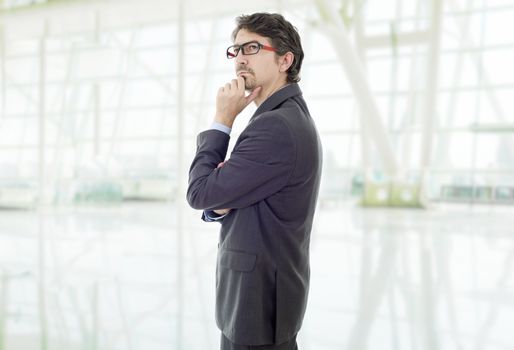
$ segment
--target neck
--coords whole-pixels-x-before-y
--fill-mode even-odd
[[[286,82],[288,81],[278,80],[271,84],[266,88],[263,87],[263,88],[257,97],[254,101],[257,107],[261,105],[267,98],[279,90],[289,84]]]

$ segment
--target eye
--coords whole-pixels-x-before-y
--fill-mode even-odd
[[[258,51],[259,49],[259,45],[256,43],[250,43],[247,45],[247,49],[251,51],[252,52]]]

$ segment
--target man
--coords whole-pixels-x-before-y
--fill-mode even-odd
[[[191,166],[187,199],[192,208],[204,209],[203,220],[221,222],[216,281],[216,321],[222,332],[221,349],[243,350],[254,349],[297,349],[296,336],[301,326],[306,307],[309,284],[309,244],[321,173],[321,147],[316,129],[297,83],[304,54],[298,33],[292,25],[279,14],[256,13],[252,15],[238,17],[233,35],[234,45],[227,49],[227,57],[234,60],[237,77],[218,90],[213,128],[198,134],[197,152]],[[238,139],[229,159],[225,161],[231,129],[236,116],[253,101],[259,107]]]

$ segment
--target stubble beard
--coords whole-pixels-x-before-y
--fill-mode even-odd
[[[248,91],[253,91],[255,88],[256,87],[255,80],[251,78],[245,78],[245,89]]]
[[[245,81],[245,90],[249,91],[253,91],[256,87],[256,83],[253,70],[249,68],[242,66],[238,66],[235,73],[239,73],[240,71],[244,71],[248,73],[246,76],[242,76]]]

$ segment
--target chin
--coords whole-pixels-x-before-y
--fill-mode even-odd
[[[255,89],[257,85],[256,84],[255,80],[252,79],[248,77],[245,80],[245,88],[247,91],[251,91]]]
[[[256,84],[253,82],[246,82],[245,85],[245,89],[249,91],[253,91],[256,87]]]

